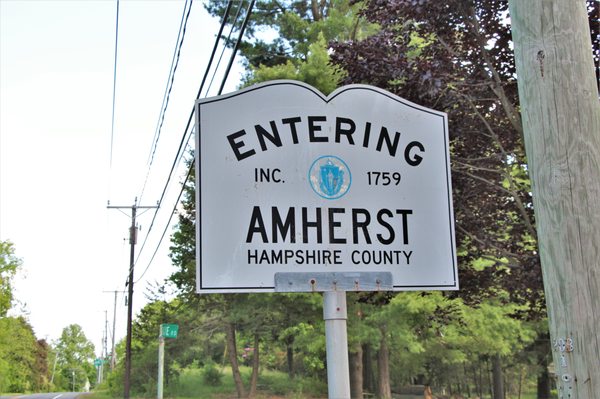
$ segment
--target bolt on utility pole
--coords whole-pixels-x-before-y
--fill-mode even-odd
[[[542,0],[510,0],[509,4],[528,167],[532,180],[532,188],[541,262],[559,399],[600,399],[600,372],[598,366],[600,355],[600,311],[600,211],[600,107],[594,69],[586,1]]]
[[[130,245],[130,255],[129,274],[127,282],[128,290],[128,299],[127,326],[126,347],[125,364],[124,387],[124,399],[129,399],[130,393],[131,358],[132,324],[132,302],[134,279],[135,249],[137,238],[136,217],[138,209],[151,209],[158,208],[160,205],[152,206],[138,206],[136,197],[132,206],[111,206],[109,202],[107,206],[108,209],[131,209]]]

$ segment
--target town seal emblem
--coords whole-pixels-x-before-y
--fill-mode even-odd
[[[351,185],[351,172],[347,165],[341,158],[330,155],[326,155],[318,158],[314,161],[309,169],[308,178],[313,191],[322,198],[334,200],[340,198],[347,193]]]

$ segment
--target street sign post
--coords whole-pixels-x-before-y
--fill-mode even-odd
[[[100,358],[96,358],[94,361],[94,365],[97,369],[97,382],[98,384],[102,383],[103,377],[103,366],[105,362],[105,360]]]
[[[324,291],[329,393],[330,398],[350,398],[347,344],[345,291],[408,290],[457,290],[458,285],[449,155],[449,141],[446,114],[419,106],[378,88],[362,85],[345,86],[326,96],[311,86],[295,81],[272,81],[226,95],[197,101],[196,167],[197,293],[276,292]]]
[[[157,399],[163,399],[163,392],[164,366],[164,352],[165,338],[173,339],[177,338],[178,334],[179,326],[176,324],[161,324],[159,332],[158,360],[158,367],[157,390]]]

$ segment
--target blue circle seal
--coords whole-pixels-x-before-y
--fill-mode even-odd
[[[348,192],[351,186],[352,178],[350,170],[347,164],[339,157],[331,155],[325,155],[316,159],[309,168],[308,175],[308,179],[312,189],[318,195],[323,198],[331,200],[340,198]]]

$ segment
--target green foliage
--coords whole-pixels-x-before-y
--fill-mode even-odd
[[[22,263],[20,259],[15,256],[14,249],[14,245],[9,241],[0,241],[0,317],[6,316],[7,312],[11,307],[13,299],[12,280]]]
[[[48,347],[44,340],[37,341],[31,326],[23,317],[5,317],[0,319],[0,392],[26,392],[34,390],[45,390],[48,386],[48,370],[47,363]]]
[[[212,386],[218,386],[222,384],[222,375],[220,371],[213,362],[209,362],[202,368],[202,376],[203,380],[207,385]]]
[[[317,42],[321,34],[327,43],[334,40],[359,40],[371,34],[377,29],[377,25],[358,17],[363,2],[346,0],[316,1],[308,2],[301,0],[257,0],[240,49],[249,70],[263,65],[269,67],[285,63],[289,60],[306,60],[310,51],[311,44]],[[211,0],[206,6],[207,10],[214,16],[220,18],[223,14],[226,4],[226,0]],[[246,8],[248,1],[242,1],[234,6],[232,14],[236,12],[238,7]]]
[[[181,370],[176,379],[171,380],[170,384],[165,389],[165,396],[180,398],[205,398],[230,397],[235,394],[235,388],[232,377],[231,369],[227,367],[218,371],[222,377],[220,384],[216,385],[207,384],[203,379],[205,367],[201,369],[191,365]],[[311,378],[298,377],[291,379],[286,373],[270,370],[263,370],[259,376],[259,393],[261,397],[273,395],[291,397],[326,397],[327,387],[324,381]],[[241,373],[244,381],[248,382],[251,372],[250,368],[242,366]]]
[[[499,288],[511,294],[511,301],[531,304],[526,309],[529,317],[543,317],[544,304],[533,214],[533,208],[523,144],[513,52],[510,47],[510,26],[506,18],[508,5],[506,1],[497,2],[450,0],[442,2],[414,2],[402,0],[390,0],[385,3],[367,0],[361,16],[381,26],[379,31],[363,40],[331,44],[331,60],[347,71],[344,84],[365,83],[380,87],[421,105],[448,113],[452,164],[453,194],[461,289],[456,293],[474,305],[487,296],[493,297]]]
[[[271,370],[267,370],[262,372],[259,378],[260,385],[271,395],[292,395],[302,397],[323,397],[327,392],[327,386],[323,380],[310,377],[298,378],[291,380],[288,375],[281,372]]]
[[[273,66],[266,66],[261,64],[258,68],[253,69],[253,73],[246,83],[250,84],[279,79],[287,79],[298,80],[309,84],[318,89],[325,94],[328,94],[337,88],[344,75],[342,69],[330,64],[327,48],[327,43],[323,34],[319,33],[317,41],[309,45],[307,55],[305,59],[288,60],[286,63]]]
[[[471,41],[462,41],[464,26],[454,26],[463,10],[458,6],[447,12],[458,17],[443,25],[419,23],[416,18],[430,17],[425,8],[445,6],[434,2],[413,9],[414,19],[394,15],[409,5],[402,1],[392,1],[395,7],[377,7],[382,2],[365,2],[373,14],[381,17],[382,24],[368,24],[357,14],[362,2],[335,0],[321,2],[258,0],[241,51],[247,60],[246,85],[279,78],[305,81],[327,94],[341,83],[369,83],[388,89],[418,103],[444,110],[451,114],[451,131],[461,134],[450,143],[458,166],[456,193],[466,200],[458,202],[459,249],[461,280],[472,283],[455,295],[440,293],[348,294],[348,335],[351,351],[367,348],[365,363],[375,363],[381,340],[385,337],[389,348],[392,384],[397,385],[428,381],[438,387],[460,383],[482,396],[488,376],[488,360],[497,354],[514,360],[520,368],[505,371],[531,382],[534,368],[523,368],[530,360],[519,355],[527,352],[537,330],[518,317],[531,308],[513,303],[515,298],[528,296],[537,286],[522,291],[506,289],[526,280],[535,283],[535,237],[522,223],[531,213],[527,172],[518,140],[499,103],[491,107],[486,99],[491,98],[489,74],[482,71],[480,50],[470,48]],[[150,359],[142,356],[143,351],[155,352],[154,340],[160,320],[188,325],[179,332],[184,335],[171,344],[170,395],[208,397],[217,392],[235,392],[230,371],[223,374],[222,384],[211,388],[202,378],[213,371],[212,366],[193,367],[191,361],[226,363],[223,332],[226,325],[235,325],[238,354],[253,344],[255,335],[260,336],[261,370],[259,386],[275,395],[303,394],[320,395],[309,388],[321,386],[325,380],[325,344],[320,295],[284,294],[195,295],[195,184],[192,179],[186,183],[183,211],[179,215],[179,224],[172,239],[171,257],[177,270],[171,277],[180,292],[175,301],[152,304],[139,315],[135,362],[154,373]],[[492,127],[501,137],[491,144],[484,140],[490,134],[480,116],[494,122]],[[206,7],[215,15],[222,15],[226,1],[211,0]],[[458,58],[454,59],[441,43],[451,41]],[[530,265],[531,274],[525,275],[517,267],[521,263]],[[329,62],[337,56],[337,65],[349,72],[347,76]],[[514,86],[506,85],[509,100],[514,100]],[[502,144],[510,150],[501,157],[497,153]],[[249,369],[242,367],[242,378],[249,381]],[[482,178],[494,186],[481,190]],[[460,52],[466,52],[468,61],[461,64]],[[486,12],[495,12],[497,5],[493,1]],[[512,206],[518,200],[524,209]],[[499,64],[510,65],[509,59]]]
[[[55,347],[57,359],[56,363],[57,367],[54,380],[55,385],[59,390],[72,391],[82,390],[83,386],[89,381],[91,383],[95,382],[95,369],[93,363],[95,357],[94,350],[94,346],[86,337],[81,327],[76,324],[71,324],[63,329],[60,337],[56,343]]]
[[[464,328],[461,333],[465,341],[463,341],[465,351],[482,355],[489,355],[498,354],[506,356],[519,352],[526,345],[532,342],[535,337],[535,332],[529,324],[513,317],[519,309],[518,305],[504,304],[497,300],[487,300],[475,309],[469,308],[464,310],[462,316],[464,323]]]

